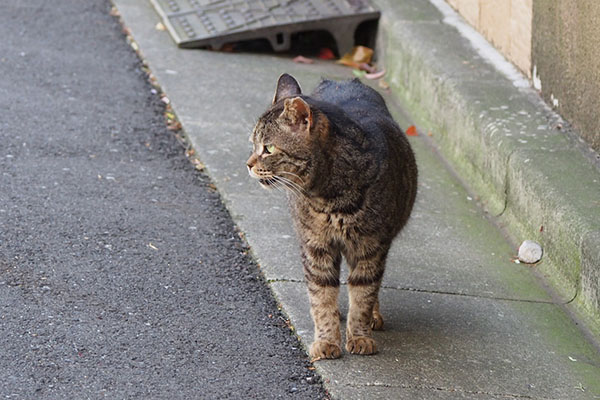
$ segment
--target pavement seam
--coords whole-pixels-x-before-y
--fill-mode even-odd
[[[478,294],[474,294],[455,292],[435,290],[424,289],[407,287],[401,287],[389,286],[383,285],[382,288],[387,289],[391,289],[403,291],[423,293],[442,295],[449,295],[472,298],[476,298],[503,301],[520,302],[538,304],[561,305],[563,303],[557,303],[553,301],[537,300],[531,299],[522,299],[506,297],[493,296],[489,296]]]
[[[406,384],[396,385],[378,382],[361,384],[353,383],[348,383],[344,386],[359,388],[360,387],[380,387],[404,389],[422,390],[441,391],[439,392],[460,393],[481,396],[491,396],[508,398],[513,399],[549,400],[554,400],[556,399],[545,397],[534,397],[527,395],[512,393],[501,393],[462,389],[458,388],[438,386],[420,385],[404,385]]]
[[[493,296],[489,296],[478,294],[473,294],[447,291],[423,289],[419,288],[383,285],[380,287],[383,289],[411,292],[432,294],[439,295],[446,295],[493,300],[528,303],[533,304],[543,304],[560,306],[570,304],[575,298],[571,299],[564,303],[560,302],[546,300],[524,299],[505,297]],[[267,283],[294,283],[305,284],[305,280],[281,278],[273,278],[267,279]],[[343,281],[339,284],[342,286],[348,286],[347,282]]]

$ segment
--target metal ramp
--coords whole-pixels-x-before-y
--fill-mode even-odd
[[[219,50],[224,44],[255,39],[267,39],[275,51],[290,50],[291,34],[309,31],[328,31],[336,41],[340,55],[348,52],[354,45],[354,34],[361,23],[368,21],[377,21],[381,14],[366,0],[150,0],[177,45],[182,48],[193,48],[210,47]],[[374,44],[374,31],[372,40]]]

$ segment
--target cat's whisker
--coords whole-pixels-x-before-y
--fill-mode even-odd
[[[305,183],[303,179],[298,175],[297,174],[285,171],[281,171],[278,173],[282,174],[286,174],[296,178],[300,181],[300,183],[304,184]]]
[[[285,191],[291,195],[296,198],[300,198],[301,197],[301,193],[294,187],[289,185],[289,183],[282,181],[284,180],[279,180],[279,182],[278,183],[283,187]]]
[[[281,182],[276,179],[273,179],[273,184],[272,184],[275,189],[281,192],[286,192],[285,185],[281,183]]]
[[[265,178],[265,179],[269,186],[270,186],[278,190],[282,190],[282,186],[275,176],[271,176],[273,177]]]
[[[287,192],[298,198],[301,197],[302,193],[287,180],[284,178],[277,176],[276,179],[277,183],[280,188],[288,189]]]
[[[286,186],[277,176],[273,176],[269,178],[266,178],[266,180],[271,187],[281,192],[289,192],[286,190]]]
[[[279,176],[277,176],[277,179],[299,197],[303,196],[308,197],[308,195],[304,189],[301,186],[287,178]]]

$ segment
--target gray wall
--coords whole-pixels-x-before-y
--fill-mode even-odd
[[[557,111],[566,119],[573,124],[580,134],[595,150],[600,152],[600,0],[533,0],[532,63],[537,69],[537,74],[541,80],[543,97],[549,104],[553,105],[552,96],[558,100]]]

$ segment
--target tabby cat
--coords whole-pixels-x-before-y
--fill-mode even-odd
[[[300,241],[305,279],[307,283],[315,331],[310,353],[312,358],[339,358],[342,353],[338,301],[340,265],[343,254],[349,266],[348,288],[349,302],[345,347],[348,352],[356,354],[373,354],[377,352],[376,344],[372,337],[372,329],[383,329],[383,319],[379,310],[378,295],[384,272],[386,258],[392,241],[408,220],[417,192],[417,169],[413,153],[405,135],[391,117],[383,99],[377,92],[357,80],[338,82],[324,79],[310,96],[302,95],[298,82],[286,73],[279,78],[272,105],[259,119],[250,137],[254,150],[247,162],[249,174],[265,187],[286,188],[293,220]]]

